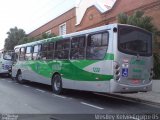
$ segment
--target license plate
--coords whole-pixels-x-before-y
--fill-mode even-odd
[[[136,80],[131,80],[131,83],[134,84],[139,84],[140,82],[140,80],[134,79]]]

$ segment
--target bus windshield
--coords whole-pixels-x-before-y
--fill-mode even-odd
[[[127,54],[136,55],[147,56],[151,56],[152,54],[152,34],[148,32],[138,28],[134,27],[125,26],[119,25],[118,30],[118,47],[119,51]]]
[[[3,59],[7,60],[11,60],[12,58],[12,53],[10,52],[4,52],[3,57]]]

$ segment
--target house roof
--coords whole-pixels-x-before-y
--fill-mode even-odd
[[[82,19],[85,14],[86,11],[89,7],[94,6],[102,13],[106,12],[106,11],[110,10],[116,1],[117,0],[86,0],[88,1],[84,0],[79,0],[79,2],[77,2],[76,9],[76,18],[77,16],[76,21],[77,19],[76,24],[76,25],[80,24],[80,23]]]

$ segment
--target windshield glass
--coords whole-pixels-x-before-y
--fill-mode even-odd
[[[147,56],[151,56],[152,54],[152,34],[141,29],[134,27],[124,26],[120,25],[119,28],[118,33],[119,31],[118,36],[118,47],[119,51],[123,52],[123,53],[135,55]]]
[[[4,52],[3,57],[5,60],[11,60],[12,58],[12,52]]]

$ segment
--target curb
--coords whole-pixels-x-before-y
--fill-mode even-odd
[[[136,101],[137,102],[149,105],[155,105],[160,107],[160,103],[148,100],[142,99],[137,97],[133,97],[127,96],[122,94],[122,95],[117,94],[113,94],[113,96],[118,97],[120,97],[126,100]],[[111,93],[110,95],[112,95]]]
[[[124,94],[123,96],[123,94],[113,93],[106,93],[101,95],[105,96],[106,96],[114,98],[123,100],[128,101],[136,102],[144,104],[157,106],[160,107],[160,103],[148,100],[146,100],[136,97],[131,97]],[[98,94],[100,95],[102,94]]]

